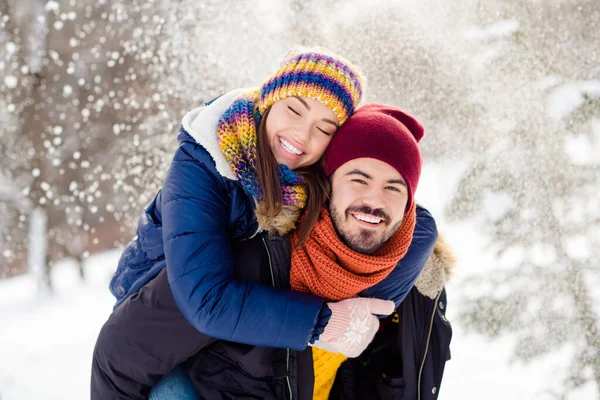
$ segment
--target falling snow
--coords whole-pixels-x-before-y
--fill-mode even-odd
[[[4,81],[4,85],[8,88],[11,89],[15,88],[18,84],[18,80],[15,76],[9,75],[7,76],[5,76],[3,80]]]
[[[425,163],[416,199],[433,213],[440,231],[455,250],[460,260],[448,287],[448,316],[454,329],[451,360],[447,363],[440,399],[510,399],[600,400],[600,381],[593,379],[596,360],[600,366],[598,330],[600,323],[600,225],[600,55],[597,34],[600,29],[600,10],[595,2],[470,0],[457,4],[432,0],[319,2],[315,0],[190,1],[179,2],[36,0],[12,3],[7,15],[0,15],[0,257],[0,294],[0,318],[10,329],[0,329],[0,399],[33,398],[79,399],[88,396],[89,357],[97,332],[113,306],[105,285],[116,265],[119,249],[133,237],[138,215],[161,187],[175,150],[180,119],[185,112],[229,90],[241,87],[256,87],[276,69],[282,55],[297,43],[322,45],[333,49],[356,63],[368,78],[367,101],[381,101],[405,108],[422,120],[427,132],[421,143]],[[54,295],[40,298],[37,286],[43,287],[45,256],[50,257]],[[79,283],[74,258],[91,256],[97,261],[86,263],[86,285]],[[583,298],[591,311],[575,307]],[[74,332],[67,339],[58,326]],[[46,374],[58,368],[62,374]]]

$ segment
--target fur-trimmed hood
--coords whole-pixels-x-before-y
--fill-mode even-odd
[[[188,112],[184,117],[182,121],[182,128],[200,145],[210,154],[215,163],[216,168],[220,175],[231,180],[236,180],[235,174],[230,166],[221,150],[216,132],[219,120],[222,115],[240,95],[252,89],[238,89],[224,94],[216,99],[208,105],[204,105]]]
[[[182,127],[190,136],[210,154],[220,175],[227,179],[237,181],[236,176],[221,150],[216,132],[220,117],[241,94],[254,90],[251,87],[232,91],[222,95],[208,105],[199,107],[188,112],[183,118]],[[284,206],[281,212],[275,216],[269,216],[259,202],[254,197],[256,218],[259,227],[259,231],[264,230],[273,235],[284,235],[295,228],[300,211],[296,206]]]
[[[425,296],[434,299],[444,287],[452,274],[456,259],[451,248],[440,234],[435,245],[432,253],[425,265],[415,284],[418,291]]]

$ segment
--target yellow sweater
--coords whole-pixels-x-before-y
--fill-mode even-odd
[[[312,350],[315,380],[314,385],[313,400],[327,400],[335,379],[337,371],[346,358],[343,354],[335,353],[313,347]]]

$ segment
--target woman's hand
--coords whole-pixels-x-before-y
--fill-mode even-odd
[[[312,346],[333,352],[342,354],[350,358],[358,357],[367,347],[371,342],[379,328],[379,318],[375,315],[390,315],[396,307],[392,301],[372,298],[352,298],[326,304],[332,313],[328,323],[322,333]]]

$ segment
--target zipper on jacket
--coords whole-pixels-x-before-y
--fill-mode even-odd
[[[437,310],[437,305],[439,301],[442,291],[440,291],[435,300],[432,314],[430,320],[429,330],[426,343],[425,351],[422,362],[420,368],[418,378],[418,384],[417,388],[418,392],[418,400],[422,399],[421,398],[421,382],[422,374],[424,366],[428,352],[431,335],[434,321],[435,314]]]
[[[286,357],[286,366],[288,375],[286,377],[289,393],[289,399],[292,400],[293,398],[292,388],[291,385],[290,378],[289,374],[290,374],[289,370],[289,366],[290,350],[288,349],[286,349],[287,354]]]
[[[272,286],[275,287],[275,280],[274,275],[271,258],[270,252],[264,236],[262,238],[263,243],[267,253],[269,266],[272,280]]]
[[[291,400],[293,399],[293,395],[290,378],[289,373],[290,375],[289,366],[290,350],[286,348],[286,368],[287,372],[286,381],[288,387],[289,395],[289,399]],[[272,286],[274,287],[276,286],[275,281],[274,274],[271,257],[270,252],[268,245],[264,236],[263,235],[262,240],[267,253],[269,266],[272,280]]]

